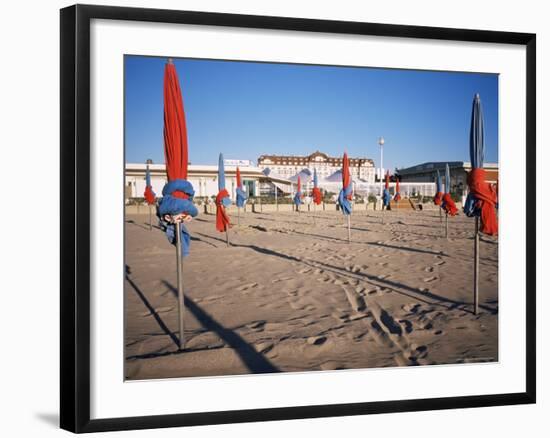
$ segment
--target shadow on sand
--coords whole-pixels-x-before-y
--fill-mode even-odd
[[[369,245],[377,246],[386,248],[390,249],[410,251],[413,252],[426,254],[440,256],[444,257],[448,257],[448,255],[442,252],[437,251],[433,251],[415,248],[408,247],[404,246],[400,246],[387,244],[375,242],[368,242]]]
[[[126,280],[130,285],[136,293],[143,303],[165,334],[169,336],[176,346],[179,346],[179,342],[176,336],[166,325],[162,319],[140,289],[136,284],[129,276],[131,272],[129,267],[130,266],[126,265]]]
[[[318,261],[306,260],[265,248],[258,247],[254,245],[234,245],[238,247],[248,248],[263,254],[279,257],[293,262],[297,262],[313,268],[321,268],[337,275],[360,280],[367,280],[375,286],[388,288],[395,292],[430,305],[440,305],[450,309],[461,308],[465,310],[473,305],[467,302],[454,300],[425,290],[420,290],[402,283],[397,282],[364,273],[352,273],[342,268]],[[479,305],[479,307],[492,314],[497,314],[498,310],[489,306]]]
[[[189,297],[189,296],[185,296],[185,306],[206,331],[210,331],[216,333],[218,337],[224,341],[228,346],[234,350],[251,373],[268,373],[279,372],[279,369],[272,364],[265,356],[258,352],[239,335],[234,331],[223,326],[197,304]],[[166,335],[170,336],[175,345],[179,346],[178,337],[172,332],[171,332],[137,285],[129,278],[130,268],[126,265],[126,279]],[[156,358],[165,356],[207,350],[211,350],[208,348],[199,348],[195,349],[187,349],[157,353],[148,353],[130,356],[126,359],[139,359]],[[172,284],[165,280],[161,281],[173,294],[177,298],[178,291]]]
[[[253,373],[264,373],[279,372],[279,369],[274,366],[265,356],[258,352],[239,335],[234,331],[223,326],[191,299],[187,295],[185,298],[185,306],[202,325],[206,330],[214,332],[220,338],[230,347],[234,349],[248,369]],[[173,292],[177,298],[177,289],[170,283],[162,279],[163,284]]]

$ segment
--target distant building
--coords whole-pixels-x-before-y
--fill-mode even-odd
[[[396,172],[402,182],[411,183],[424,183],[436,181],[438,169],[441,176],[442,183],[446,185],[445,176],[446,163],[449,165],[450,175],[450,191],[454,193],[459,193],[464,194],[467,190],[467,173],[471,171],[471,162],[456,161],[452,162],[429,162],[402,169],[397,169]],[[486,181],[497,185],[499,173],[499,168],[497,163],[485,163],[484,168],[486,172]]]
[[[258,167],[261,169],[269,169],[271,173],[278,175],[284,178],[290,179],[305,169],[312,173],[316,168],[319,179],[328,178],[336,172],[341,170],[342,166],[342,157],[331,157],[321,151],[317,151],[307,156],[264,155],[261,155],[258,159]],[[369,183],[374,183],[375,179],[375,169],[373,160],[368,158],[356,158],[350,157],[350,171],[353,179],[360,180]]]
[[[271,187],[273,192],[277,188],[280,195],[290,194],[292,190],[292,182],[274,175],[266,175],[257,167],[239,165],[243,187],[248,196],[258,196],[265,191],[264,187]],[[194,187],[196,197],[211,197],[218,194],[218,165],[188,165],[188,179]],[[132,198],[143,198],[145,189],[145,182],[146,164],[136,163],[125,163],[125,200]],[[151,183],[154,191],[158,197],[162,197],[162,190],[167,181],[165,164],[150,164]],[[235,199],[236,181],[236,166],[225,165],[225,185],[232,199]]]

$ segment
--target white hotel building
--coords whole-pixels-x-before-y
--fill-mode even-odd
[[[342,157],[331,157],[321,151],[317,151],[307,156],[261,155],[258,159],[258,167],[263,170],[267,168],[274,174],[286,179],[290,179],[305,169],[309,170],[312,175],[315,168],[320,181],[328,178],[336,172],[340,171],[342,167]],[[368,183],[375,183],[375,166],[372,159],[364,158],[357,158],[349,157],[351,177],[356,180]]]

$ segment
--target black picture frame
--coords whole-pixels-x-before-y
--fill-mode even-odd
[[[75,433],[262,421],[357,415],[535,403],[536,399],[536,221],[536,34],[338,21],[282,17],[276,17],[102,6],[76,5],[61,10],[60,28],[61,142],[61,269],[60,308],[61,312],[60,427]],[[123,20],[162,23],[174,23],[362,35],[512,44],[526,46],[526,127],[527,189],[525,194],[526,218],[526,391],[515,393],[374,402],[212,412],[116,418],[90,419],[90,163],[90,23],[92,19]]]

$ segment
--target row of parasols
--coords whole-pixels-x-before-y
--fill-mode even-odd
[[[186,122],[182,95],[175,66],[169,59],[165,66],[163,91],[164,95],[164,150],[167,180],[157,204],[157,214],[160,225],[170,242],[176,246],[178,283],[178,295],[180,303],[180,349],[184,346],[183,293],[183,281],[181,267],[182,256],[189,255],[190,235],[185,224],[199,213],[193,202],[194,192],[192,184],[187,180],[188,164],[188,147]],[[497,192],[495,187],[485,181],[485,173],[483,166],[485,149],[484,136],[484,126],[480,96],[476,94],[473,100],[470,131],[470,155],[472,167],[467,180],[469,191],[463,210],[467,216],[475,218],[474,251],[474,313],[477,313],[478,304],[479,232],[491,235],[498,234],[497,209]],[[231,221],[225,209],[232,203],[229,194],[225,187],[224,162],[220,153],[218,171],[218,193],[215,200],[216,208],[216,230],[227,233]],[[337,199],[341,212],[348,218],[348,242],[350,238],[349,229],[350,218],[352,211],[352,183],[347,154],[344,153],[342,171],[342,187]],[[450,195],[448,183],[443,193],[439,173],[437,179],[437,193],[434,199],[434,203],[441,206],[447,215],[454,216],[458,210]],[[242,186],[239,169],[237,167],[237,179],[236,202],[238,208],[242,207],[247,198]],[[149,172],[147,170],[146,179],[145,200],[152,205],[156,203],[155,195],[152,190]],[[314,186],[312,194],[314,204],[320,205],[322,196],[318,184],[316,171],[314,173]],[[386,182],[383,194],[383,202],[387,209],[392,198],[389,191],[389,174],[386,174]],[[304,201],[299,178],[296,193],[293,199],[297,207]],[[400,201],[399,187],[397,182],[394,200]],[[446,181],[450,181],[448,165],[446,171]]]

